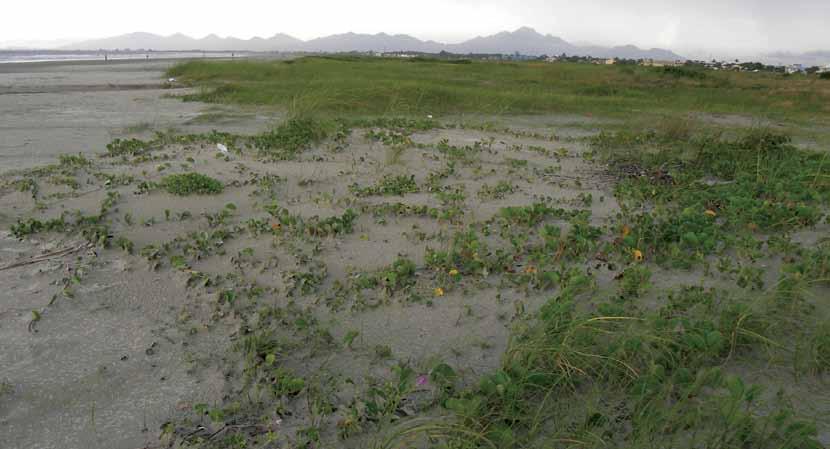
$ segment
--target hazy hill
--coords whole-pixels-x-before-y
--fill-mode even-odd
[[[168,36],[162,36],[154,34],[142,32],[136,32],[104,39],[92,40],[65,46],[66,49],[90,50],[105,49],[109,50],[122,49],[142,49],[165,50],[194,50],[201,46],[200,40],[195,39],[181,34],[176,34]]]
[[[593,46],[589,46],[579,47],[575,54],[582,54],[597,57],[613,58],[636,59],[674,60],[686,59],[669,50],[657,48],[645,49],[641,49],[632,45],[607,47]]]
[[[541,34],[530,28],[524,27],[512,32],[501,32],[490,36],[478,37],[456,44],[445,44],[433,41],[423,41],[408,35],[344,33],[303,41],[285,34],[278,34],[268,38],[239,39],[231,37],[221,38],[212,34],[198,40],[181,34],[163,36],[147,33],[133,33],[109,38],[86,41],[66,46],[65,49],[90,50],[106,49],[159,50],[249,51],[306,51],[310,52],[389,51],[401,51],[471,53],[492,53],[511,54],[516,52],[527,55],[557,55],[562,54],[606,57],[669,59],[684,59],[667,49],[640,49],[634,46],[608,47],[575,45],[555,36]]]
[[[332,52],[367,51],[403,51],[440,52],[446,45],[432,41],[422,41],[409,35],[392,35],[381,33],[373,35],[367,34],[346,33],[319,38],[305,42],[303,48],[307,51]]]
[[[476,38],[457,44],[447,46],[448,51],[459,53],[500,53],[504,54],[517,53],[532,55],[556,55],[564,53],[573,54],[580,54],[577,47],[557,37],[550,35],[543,35],[528,27],[524,27],[512,32],[502,32],[489,36]]]
[[[300,49],[305,42],[284,34],[278,34],[266,39],[257,37],[252,39],[246,40],[231,37],[221,38],[214,34],[198,39],[179,34],[164,36],[141,32],[137,32],[108,38],[85,41],[64,46],[63,49],[72,50],[128,50],[150,50],[163,51],[192,50],[215,51],[295,51]]]
[[[827,66],[830,62],[830,51],[813,51],[802,53],[778,52],[764,55],[764,59],[774,64],[780,64],[784,65],[791,64],[802,64],[806,66]]]

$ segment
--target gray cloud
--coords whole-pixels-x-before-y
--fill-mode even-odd
[[[627,38],[642,45],[669,45],[678,49],[707,49],[727,51],[754,51],[827,49],[830,45],[830,0],[706,0],[684,1],[634,0],[595,0],[587,2],[576,2],[557,0],[530,0],[515,3],[513,7],[522,9],[520,16],[548,32],[567,34],[569,38],[599,41],[605,43],[618,42]]]
[[[102,37],[136,31],[170,34],[180,32],[198,37],[211,33],[241,37],[268,36],[282,32],[306,39],[345,31],[407,33],[420,38],[456,42],[478,35],[490,34],[527,25],[570,41],[608,45],[633,44],[644,47],[665,47],[684,53],[749,55],[781,50],[804,51],[830,48],[830,0],[485,0],[481,1],[465,0],[298,0],[284,1],[237,0],[220,4],[201,0],[141,0],[139,8],[106,0],[46,0],[38,2],[9,0],[3,6],[4,17],[10,17],[0,29],[0,41],[45,39]]]

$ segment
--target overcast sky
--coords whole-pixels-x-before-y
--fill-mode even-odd
[[[146,31],[165,35],[180,32],[198,38],[210,33],[245,38],[256,36],[267,37],[280,32],[304,39],[350,31],[368,33],[386,32],[410,34],[422,39],[456,42],[480,35],[530,26],[540,32],[553,34],[571,42],[610,45],[633,44],[643,47],[662,47],[684,52],[705,52],[751,54],[782,50],[799,51],[830,49],[830,0],[487,0],[483,1],[463,0],[235,0],[231,1],[181,0],[3,0],[0,42],[107,37],[134,31]]]

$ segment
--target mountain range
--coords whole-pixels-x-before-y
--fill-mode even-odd
[[[423,41],[412,36],[400,34],[392,35],[384,33],[374,34],[361,34],[353,33],[337,34],[304,41],[285,34],[277,34],[268,38],[257,37],[245,40],[232,37],[222,38],[212,34],[200,39],[193,38],[182,34],[166,36],[140,32],[102,39],[84,41],[64,46],[65,50],[140,50],[173,51],[196,50],[204,51],[311,52],[363,52],[376,51],[380,52],[407,51],[433,53],[444,51],[460,54],[489,54],[558,55],[562,54],[611,58],[678,60],[685,59],[669,50],[656,48],[642,49],[631,45],[614,47],[576,45],[549,34],[544,35],[531,28],[524,27],[511,32],[502,32],[489,36],[477,37],[457,44],[447,44],[434,41]]]

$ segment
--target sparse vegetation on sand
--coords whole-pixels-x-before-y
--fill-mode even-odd
[[[0,177],[0,203],[16,213],[8,228],[16,239],[83,239],[78,248],[97,251],[72,253],[73,270],[60,270],[48,288],[58,288],[48,306],[33,312],[29,331],[48,332],[53,302],[88,295],[103,267],[118,266],[117,285],[142,291],[130,282],[164,282],[185,292],[164,302],[175,314],[167,331],[176,343],[147,351],[180,351],[187,373],[220,383],[216,396],[180,403],[161,427],[160,445],[185,448],[535,448],[801,449],[827,447],[830,437],[826,380],[830,367],[830,239],[830,160],[825,149],[807,149],[778,127],[722,126],[690,118],[680,111],[734,112],[740,106],[756,114],[803,120],[810,114],[826,118],[830,112],[813,98],[776,109],[786,90],[807,92],[814,87],[774,76],[569,65],[412,62],[345,58],[306,58],[291,62],[190,62],[172,69],[172,75],[208,88],[193,99],[291,106],[287,121],[254,137],[217,132],[114,141],[100,158],[65,157],[57,164]],[[612,115],[653,106],[670,114],[638,127],[599,121],[571,136],[550,125],[515,127],[427,117],[425,112],[587,112]],[[1,400],[17,400],[19,390],[0,386]],[[754,84],[769,90],[758,96]]]

